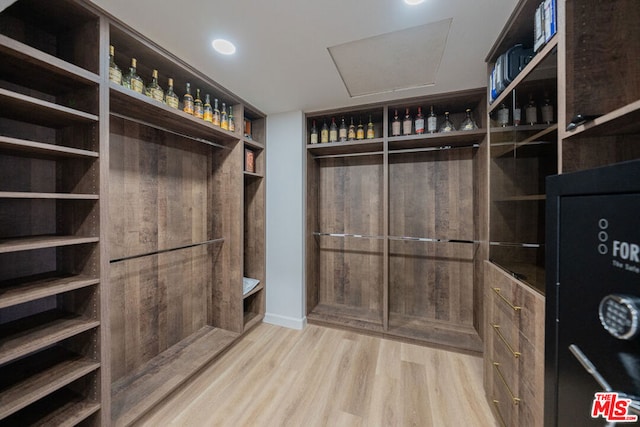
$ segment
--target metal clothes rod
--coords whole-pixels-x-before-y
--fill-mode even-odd
[[[389,154],[415,153],[416,152],[427,152],[448,150],[455,149],[479,148],[479,144],[471,144],[473,145],[455,146],[445,146],[433,147],[417,148],[409,149],[389,150]]]
[[[170,252],[201,246],[224,241],[224,238],[220,238],[191,244],[173,248],[160,250],[146,253],[140,254],[119,258],[113,259],[108,262],[114,263],[155,255]]]
[[[408,241],[431,242],[455,243],[472,244],[478,244],[482,242],[476,240],[454,239],[432,238],[413,237],[405,236],[389,236],[389,240],[400,241]]]
[[[330,233],[314,232],[313,235],[318,236],[340,237],[364,238],[367,239],[380,239],[378,240],[384,239],[384,236],[366,235],[359,234],[337,233]]]
[[[138,120],[127,116],[112,112],[110,112],[110,115],[116,117],[121,118],[128,121],[136,123],[159,130],[188,139],[192,140],[208,145],[212,146],[217,148],[228,149],[228,147],[200,138],[187,135],[149,123],[144,121]]]
[[[385,153],[382,151],[376,151],[374,152],[352,153],[339,154],[331,155],[324,155],[314,156],[315,159],[336,158],[347,157],[349,157],[368,156],[381,155]]]
[[[499,242],[494,242],[491,241],[488,243],[492,246],[502,246],[513,247],[534,248],[540,248],[544,246],[544,244],[526,243],[521,243]]]

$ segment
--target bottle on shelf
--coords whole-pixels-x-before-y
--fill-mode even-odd
[[[513,122],[514,126],[519,126],[521,123],[521,111],[520,104],[516,101],[513,111]]]
[[[415,118],[414,125],[415,133],[418,134],[424,134],[425,130],[425,124],[424,115],[422,114],[421,107],[418,107],[417,113]]]
[[[537,123],[537,107],[532,94],[530,94],[529,97],[529,102],[525,110],[525,115],[526,123],[530,125],[533,125]]]
[[[329,129],[329,142],[337,142],[338,138],[338,128],[335,122],[335,117],[331,118],[331,123]]]
[[[498,126],[502,127],[506,127],[508,125],[509,121],[509,110],[505,104],[503,103],[497,111],[497,122]]]
[[[220,122],[220,127],[225,130],[228,130],[228,115],[226,109],[226,103],[222,102],[222,108]]]
[[[471,109],[466,109],[465,114],[466,112],[466,116],[463,122],[461,123],[460,130],[465,131],[478,129],[478,127],[473,118],[471,114]]]
[[[434,113],[433,106],[431,106],[430,109],[430,113],[428,118],[427,119],[427,129],[428,133],[436,133],[437,131],[437,118],[435,114]]]
[[[456,129],[449,116],[449,112],[445,112],[445,119],[443,123],[441,125],[439,129],[439,132],[449,132],[456,131]]]
[[[221,114],[218,105],[218,100],[216,97],[214,100],[214,104],[212,120],[213,125],[218,126],[220,126],[221,122]]]
[[[354,124],[353,117],[351,117],[350,122],[349,129],[348,127],[347,137],[348,141],[352,141],[356,139],[356,128]]]
[[[346,142],[347,140],[347,128],[344,116],[342,116],[340,125],[339,130],[339,141],[342,142]]]
[[[117,84],[122,84],[122,72],[115,62],[114,58],[115,54],[114,46],[110,44],[109,51],[109,80]]]
[[[179,99],[177,95],[175,93],[173,87],[174,83],[172,78],[168,78],[168,88],[165,94],[165,102],[169,107],[177,109],[179,108]]]
[[[374,125],[372,121],[372,117],[370,113],[369,118],[369,120],[367,125],[367,129],[366,138],[369,139],[373,139],[375,138],[375,134]]]
[[[356,136],[356,140],[363,140],[365,137],[364,127],[363,127],[361,118],[359,118],[359,123],[357,127]]]
[[[228,124],[228,130],[231,132],[235,132],[235,120],[233,114],[233,106],[230,105],[229,107]]]
[[[546,92],[545,94],[544,102],[541,108],[542,123],[546,124],[550,124],[553,123],[554,111],[553,106],[550,102],[549,96]]]
[[[210,95],[206,93],[205,97],[205,101],[203,107],[203,119],[208,122],[212,122],[213,111],[210,102]]]
[[[391,126],[391,136],[400,136],[401,122],[400,122],[397,109],[395,109],[394,114],[394,115]]]
[[[329,129],[326,122],[326,119],[323,120],[323,125],[321,131],[321,138],[320,142],[323,143],[328,143],[329,141]]]
[[[193,115],[194,113],[194,100],[192,95],[191,94],[190,83],[186,83],[186,91],[184,96],[183,97],[183,111],[189,114]]]
[[[200,97],[200,89],[196,89],[196,96],[194,102],[194,116],[198,118],[203,119],[203,112],[204,114],[203,107],[203,103]]]
[[[164,102],[164,92],[158,83],[158,71],[154,69],[152,73],[152,77],[151,81],[146,90],[146,95],[159,102]]]
[[[126,82],[125,86],[137,92],[142,94],[144,91],[144,83],[141,77],[137,73],[137,60],[134,58],[132,58],[130,68],[128,73],[125,77],[125,82]]]
[[[403,121],[402,124],[402,134],[405,135],[411,135],[412,127],[412,119],[411,117],[409,108],[406,108],[405,112],[405,116]]]
[[[317,144],[318,142],[318,131],[316,125],[316,121],[314,120],[312,120],[312,124],[310,134],[310,144]]]

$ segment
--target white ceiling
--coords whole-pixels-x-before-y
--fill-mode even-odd
[[[487,85],[484,58],[519,0],[428,0],[417,6],[408,6],[401,0],[187,0],[176,1],[140,0],[91,0],[97,5],[204,73],[255,107],[268,114],[298,110],[311,111],[468,89]],[[453,19],[439,69],[433,86],[354,98],[350,97],[327,49],[330,47],[449,18]],[[214,53],[210,42],[217,37],[227,38],[237,46],[237,54],[228,57]],[[377,55],[374,50],[366,54]]]

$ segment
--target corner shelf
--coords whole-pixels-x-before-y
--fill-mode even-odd
[[[70,353],[60,348],[47,349],[42,354],[16,362],[15,366],[9,366],[1,368],[3,375],[3,388],[0,392],[0,419],[7,417],[76,380],[99,369],[100,364],[91,359]],[[4,372],[8,369],[13,369],[13,372]],[[36,356],[42,357],[36,360]],[[9,381],[8,385],[5,381]]]
[[[264,144],[260,142],[258,142],[252,139],[246,138],[248,137],[243,137],[244,144],[254,149],[259,150],[264,150],[265,148]]]
[[[84,123],[94,123],[98,122],[98,116],[39,99],[28,96],[5,89],[0,88],[0,103],[4,106],[1,115],[23,121],[58,128],[73,124]]]
[[[96,237],[64,236],[47,235],[43,236],[33,236],[13,238],[4,239],[0,239],[0,254],[3,253],[15,252],[64,246],[73,245],[77,245],[89,243],[97,243],[100,239]]]
[[[46,157],[77,158],[99,158],[99,153],[98,152],[45,143],[4,136],[0,136],[0,149],[5,150],[31,154]]]
[[[99,278],[96,278],[84,275],[70,275],[65,277],[61,277],[56,274],[51,276],[47,275],[43,277],[38,276],[9,281],[0,284],[0,309],[51,296],[99,284]]]
[[[264,175],[259,173],[250,172],[246,171],[243,171],[244,177],[247,178],[255,178],[259,179],[260,178],[264,178]]]
[[[255,294],[264,289],[264,285],[261,283],[260,282],[257,286],[247,293],[243,295],[243,299],[245,299]]]
[[[564,136],[565,139],[570,139],[577,136],[584,137],[599,137],[621,135],[640,133],[640,100],[639,100],[618,109],[610,112],[591,121],[579,126],[574,131],[567,131]]]
[[[95,328],[99,326],[101,322],[80,316],[55,310],[39,314],[2,325],[0,329],[2,336],[0,354],[0,365],[10,362],[28,354],[45,348],[71,337]]]

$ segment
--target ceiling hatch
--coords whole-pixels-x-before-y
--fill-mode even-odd
[[[338,45],[327,48],[350,96],[355,97],[434,85],[445,47],[452,20],[452,18],[443,20]]]

